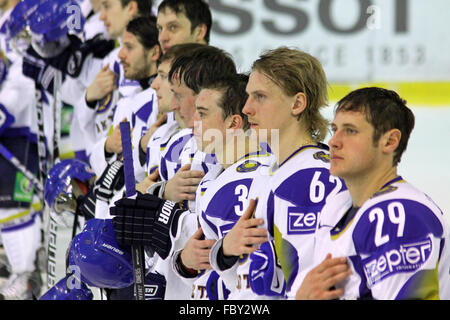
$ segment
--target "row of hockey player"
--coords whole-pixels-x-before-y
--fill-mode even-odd
[[[31,31],[31,45],[23,44],[21,70],[47,98],[48,105],[52,104],[54,84],[42,75],[55,68],[64,74],[61,96],[76,109],[71,131],[78,159],[64,160],[52,166],[45,183],[44,202],[57,220],[68,213],[81,218],[84,228],[70,242],[67,260],[67,274],[43,295],[40,299],[92,299],[91,288],[103,288],[108,299],[134,299],[134,277],[130,246],[144,246],[146,254],[145,299],[279,299],[364,298],[387,299],[418,298],[449,298],[448,251],[449,231],[442,213],[432,202],[398,176],[396,169],[414,124],[414,117],[396,93],[378,88],[357,90],[340,100],[332,125],[333,136],[328,146],[322,143],[330,124],[320,113],[327,104],[327,80],[320,61],[306,53],[282,47],[264,53],[253,64],[250,76],[238,74],[231,56],[222,50],[207,45],[212,22],[210,10],[204,1],[164,0],[158,7],[156,18],[151,16],[151,1],[106,0],[102,2],[98,18],[103,21],[107,37],[120,40],[117,48],[88,28],[88,15],[75,31],[50,27],[59,26],[57,18],[50,19],[44,13],[52,12],[57,17],[61,7],[76,5],[75,1],[23,1],[14,9],[7,25],[7,35],[14,38],[16,47],[19,33],[27,25]],[[124,170],[119,123],[129,120],[132,130],[133,158],[138,194],[134,199],[124,197]],[[37,132],[43,131],[48,150],[53,150],[53,120],[51,116]],[[3,288],[3,298],[22,299],[24,295],[11,294],[13,286],[9,284]],[[35,158],[43,159],[37,150]]]

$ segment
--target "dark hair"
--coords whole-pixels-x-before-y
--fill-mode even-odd
[[[201,0],[165,0],[161,2],[158,8],[158,13],[164,11],[168,8],[175,12],[175,14],[183,13],[190,22],[191,24],[191,32],[193,32],[196,27],[202,24],[205,24],[207,30],[204,38],[207,44],[208,42],[209,44],[211,25],[212,27],[212,15],[209,6],[205,1]]]
[[[246,92],[246,88],[249,78],[248,74],[236,74],[236,75],[218,79],[202,87],[201,89],[208,89],[220,91],[222,94],[220,101],[218,103],[222,111],[223,120],[232,115],[240,115],[243,120],[243,129],[247,130],[249,127],[248,117],[242,112],[248,97]]]
[[[393,161],[395,166],[399,163],[402,155],[406,149],[410,135],[414,127],[415,119],[413,112],[406,106],[406,101],[401,98],[397,93],[391,90],[375,87],[368,87],[355,90],[349,93],[336,104],[335,113],[349,111],[360,112],[364,114],[367,121],[374,127],[373,144],[377,143],[382,135],[388,131],[395,128],[401,131],[401,135],[400,142],[395,152]]]
[[[201,88],[209,85],[218,79],[236,75],[236,66],[230,55],[224,51],[213,46],[205,45],[200,45],[198,48],[186,53],[181,53],[172,63],[171,69],[169,73],[169,81],[172,82],[175,80],[174,76],[178,77],[178,81],[183,80],[186,86],[198,94]]]
[[[203,46],[202,44],[196,43],[185,43],[183,44],[178,44],[171,47],[163,54],[160,57],[157,62],[158,65],[168,60],[173,60],[177,58],[180,54],[185,53]]]
[[[153,16],[138,16],[130,21],[127,26],[126,30],[136,36],[139,42],[143,45],[145,49],[149,50],[150,49],[157,45],[159,46],[158,35],[158,30],[156,26],[156,18]]]
[[[131,1],[135,1],[137,3],[138,9],[138,15],[141,16],[151,16],[152,14],[152,12],[153,0],[120,0],[122,5],[122,7],[124,7],[130,3]]]

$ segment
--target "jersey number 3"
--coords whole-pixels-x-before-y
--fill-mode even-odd
[[[241,184],[241,185],[236,186],[235,191],[235,195],[237,195],[239,204],[238,204],[234,206],[236,215],[241,216],[242,216],[248,205],[248,190],[247,186]]]

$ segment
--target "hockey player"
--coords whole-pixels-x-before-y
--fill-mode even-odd
[[[171,108],[172,94],[168,77],[172,61],[181,54],[199,47],[199,44],[190,43],[184,44],[176,45],[167,50],[165,54],[160,58],[158,68],[157,75],[151,86],[156,92],[158,100],[158,109],[160,118],[157,121],[141,140],[140,145],[140,158],[145,164],[146,171],[148,176],[137,187],[141,193],[146,193],[148,188],[159,179],[159,173],[158,169],[160,164],[160,157],[164,147],[174,133],[180,129],[180,124],[176,121]]]
[[[208,4],[202,1],[183,1],[162,1],[158,7],[157,24],[159,32],[159,39],[160,45],[164,53],[175,45],[192,43],[193,44],[208,44],[211,25],[211,13]],[[170,112],[167,119],[167,123],[163,124],[156,135],[150,139],[152,132],[149,132],[141,141],[141,158],[145,155],[147,159],[146,163],[149,175],[155,171],[159,165],[159,152],[145,153],[149,149],[159,150],[161,144],[166,144],[168,140],[161,142],[167,137],[168,139],[176,128],[177,122],[171,121],[175,118],[173,112]],[[161,62],[161,68],[164,70],[160,79],[154,84],[160,86],[159,90],[164,91],[168,84],[168,75],[170,68],[170,60],[173,60],[175,52],[173,52]],[[172,97],[170,89],[158,95],[160,99],[164,99],[167,103],[167,108],[170,108],[170,101]],[[143,191],[156,181],[157,177],[149,176],[146,182],[142,185]],[[152,145],[146,148],[146,143],[150,142]],[[184,48],[188,51],[193,45]],[[160,119],[161,124],[165,119]]]
[[[265,256],[266,266],[276,265],[277,256],[280,262],[286,284],[286,293],[289,297],[304,269],[312,263],[311,258],[314,232],[317,217],[329,194],[339,192],[343,187],[343,182],[329,174],[329,155],[327,146],[321,143],[327,132],[327,120],[321,115],[320,110],[327,102],[327,88],[325,74],[318,60],[308,54],[298,50],[282,47],[267,52],[254,62],[247,87],[248,99],[243,111],[248,116],[250,125],[260,139],[267,135],[267,141],[273,150],[280,150],[273,154],[277,159],[270,171],[270,177],[265,177],[264,182],[253,184],[258,187],[250,190],[249,199],[259,199],[254,219],[250,219],[254,209],[254,201],[250,203],[249,207],[232,229],[211,249],[211,263],[214,269],[224,274],[224,279],[232,279],[232,270],[236,268],[240,255],[253,253],[258,247],[269,239],[271,247],[262,247],[257,256],[249,256],[252,263],[249,268],[257,272],[249,274],[249,283],[242,284],[248,287],[252,286],[263,295],[282,295],[283,279],[277,278],[277,272],[261,264],[261,255]],[[264,280],[262,284],[256,281],[262,276]],[[279,138],[274,140],[277,131]]]
[[[449,251],[450,230],[443,213],[433,200],[398,175],[397,166],[406,147],[415,122],[413,113],[395,91],[373,87],[355,90],[337,102],[334,119],[331,125],[333,135],[329,142],[331,153],[330,173],[344,179],[348,189],[329,198],[321,213],[315,238],[314,267],[307,275],[297,293],[297,299],[380,299],[384,300],[401,299],[450,299]]]
[[[108,39],[108,34],[105,25],[100,19],[101,0],[86,0],[80,3],[81,12],[85,20],[84,30],[83,31],[84,41],[93,41],[96,39]],[[86,146],[81,129],[82,125],[80,122],[80,110],[77,108],[72,114],[70,126],[69,139],[72,148],[74,152],[75,158],[79,159],[87,163],[89,163],[86,152]],[[74,105],[78,107],[77,101],[83,94],[87,86],[77,77],[66,77],[61,88],[62,98],[65,103],[73,107]],[[110,43],[110,51],[114,50],[115,43],[113,47]],[[87,63],[90,63],[92,69],[92,62],[89,58]],[[96,46],[100,46],[107,47],[100,43]]]
[[[5,154],[0,154],[0,170],[3,176],[0,180],[0,230],[3,244],[8,261],[10,273],[9,277],[0,289],[0,299],[31,299],[33,295],[38,296],[41,283],[40,273],[35,263],[37,259],[37,251],[40,245],[41,208],[31,181],[24,176],[16,166],[10,162]],[[34,109],[34,82],[22,75],[22,59],[14,50],[11,43],[7,38],[8,31],[7,27],[9,16],[19,1],[0,1],[2,12],[0,31],[0,49],[2,53],[1,68],[2,72],[0,88],[0,143],[5,148],[30,172],[36,176],[38,171],[37,161],[36,116]]]
[[[115,203],[115,207],[111,208],[111,215],[120,215],[116,218],[116,233],[132,242],[127,244],[152,245],[160,258],[155,267],[155,271],[163,274],[167,282],[165,299],[188,299],[191,293],[191,287],[180,282],[171,267],[170,258],[172,251],[183,246],[187,240],[192,234],[192,230],[196,230],[198,224],[196,215],[183,219],[189,215],[189,211],[184,211],[184,215],[180,216],[173,224],[174,231],[172,240],[168,229],[161,225],[161,232],[154,232],[155,240],[151,240],[152,235],[131,234],[131,240],[128,232],[128,226],[124,229],[122,212],[125,216],[132,217],[136,205],[141,205],[141,197],[151,197],[155,203],[166,203],[170,206],[175,202],[161,200],[171,195],[167,191],[175,190],[174,197],[180,197],[185,200],[186,194],[194,194],[202,176],[192,176],[197,171],[189,171],[187,167],[181,167],[179,160],[181,148],[171,146],[178,142],[183,143],[183,139],[174,135],[167,145],[161,160],[161,172],[165,165],[167,169],[168,184],[153,184],[148,191],[162,198],[149,195],[138,195],[136,201],[129,201],[125,198]],[[172,103],[172,107],[176,114],[180,114],[181,123],[188,127],[192,136],[193,118],[195,111],[194,101],[200,87],[213,81],[217,77],[236,74],[235,64],[229,56],[218,48],[203,45],[198,48],[180,55],[173,62],[169,74],[174,97]],[[148,210],[149,215],[156,214],[154,207],[150,206]],[[177,181],[186,180],[190,185],[180,185]],[[174,164],[172,168],[163,162]],[[172,206],[173,211],[180,207]],[[180,198],[171,198],[178,202]],[[143,221],[135,221],[140,225]],[[162,237],[156,240],[157,235]],[[130,216],[125,212],[129,210]]]
[[[132,93],[139,87],[139,83],[125,78],[120,60],[117,56],[120,49],[119,47],[109,53],[102,61],[98,62],[93,59],[83,65],[83,69],[78,77],[83,90],[82,94],[77,95],[77,101],[71,101],[75,108],[78,112],[78,120],[81,125],[82,138],[85,142],[85,148],[88,157],[91,157],[91,153],[95,151],[94,145],[100,139],[108,135],[110,128],[113,115],[113,110],[120,96],[127,96]],[[109,38],[116,39],[120,42],[122,34],[131,19],[138,16],[147,16],[151,15],[151,1],[117,0],[102,1],[100,17],[106,27]],[[104,169],[104,161],[99,165],[90,159],[90,163],[97,174],[100,175]]]
[[[268,168],[273,160],[272,155],[266,151],[262,153],[256,141],[252,140],[243,132],[249,128],[246,116],[241,112],[248,97],[245,90],[249,76],[239,75],[232,78],[224,79],[203,87],[196,100],[196,106],[194,134],[200,150],[214,153],[221,165],[218,170],[210,171],[204,178],[197,189],[195,205],[201,227],[189,240],[184,248],[173,255],[174,267],[182,278],[194,280],[192,299],[226,299],[230,291],[229,299],[249,299],[256,296],[252,291],[241,285],[244,279],[233,288],[226,288],[215,271],[210,270],[209,255],[211,246],[228,232],[243,213],[248,204],[248,192],[254,182],[254,178],[260,175],[262,167]],[[248,266],[246,272],[240,272],[240,275],[248,274]]]
[[[176,1],[162,1],[158,7],[157,25],[158,25],[160,45],[164,53],[173,46],[179,44],[191,43],[196,44],[208,44],[211,26],[211,13],[208,4],[203,1],[194,1],[178,0]],[[199,170],[193,170],[189,173],[190,165],[185,165],[181,170],[176,183],[172,183],[171,186],[180,187],[188,186],[187,181],[190,177],[195,178],[201,178]],[[178,117],[179,113],[175,111],[174,115],[169,114],[168,123],[162,126],[160,130],[159,135],[163,132],[172,132],[175,128],[175,124],[171,121],[173,116],[181,126],[185,126]],[[150,157],[148,156],[147,166],[153,173],[159,165],[159,156],[154,153]],[[171,197],[177,201],[193,199],[193,192],[187,193],[183,192],[183,194],[170,193],[167,197]],[[142,188],[147,188],[156,182],[157,175],[155,176],[149,176]],[[163,139],[159,136],[154,137],[159,140],[153,148],[157,148],[162,145],[161,151],[167,146],[168,140],[161,142]],[[180,139],[176,148],[178,149],[184,145],[185,148],[191,147],[186,139]],[[189,130],[185,130],[177,133],[183,135],[190,134]],[[164,170],[162,174],[163,179],[167,180],[167,175]],[[188,157],[184,162],[186,164],[192,160]],[[142,140],[151,139],[147,136]],[[191,183],[190,187],[195,187]],[[165,190],[156,186],[160,190]],[[180,168],[176,167],[177,171]]]
[[[117,159],[117,155],[121,154],[122,149],[119,123],[124,120],[130,121],[133,132],[132,139],[133,149],[135,164],[135,179],[139,182],[145,178],[145,172],[143,167],[139,162],[139,146],[141,137],[144,136],[147,130],[156,120],[158,109],[155,91],[150,87],[151,83],[155,77],[157,69],[156,63],[160,56],[160,49],[157,38],[158,34],[154,17],[139,17],[130,21],[123,34],[122,41],[122,45],[118,55],[121,61],[126,79],[138,81],[140,86],[135,89],[135,92],[126,97],[119,99],[115,110],[112,124],[113,130],[108,136],[98,140],[95,145],[92,153],[91,160],[96,163],[97,168],[102,167],[102,161],[104,161],[103,167]]]
[[[210,32],[212,24],[212,15],[208,4],[202,0],[164,0],[158,7],[157,22],[159,33],[159,40],[161,47],[164,53],[173,45],[183,43],[192,43],[209,44]]]
[[[203,170],[190,170],[190,163],[182,163],[180,156],[184,146],[192,139],[192,129],[194,125],[195,98],[199,91],[201,85],[208,83],[218,77],[235,74],[235,65],[231,58],[226,53],[219,49],[211,46],[202,45],[195,49],[181,55],[173,61],[169,74],[169,79],[173,95],[171,107],[175,114],[175,118],[182,129],[172,136],[161,155],[159,174],[162,182],[151,186],[148,192],[173,201],[194,200],[197,186],[203,176]],[[194,154],[196,150],[189,151]]]

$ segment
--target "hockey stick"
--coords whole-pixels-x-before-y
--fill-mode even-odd
[[[41,199],[43,216],[44,221],[43,226],[43,233],[44,231],[43,239],[47,262],[47,289],[51,288],[56,282],[56,240],[57,224],[48,212],[49,208],[45,204],[45,202],[42,195]],[[43,98],[44,90],[40,84],[36,82],[35,84],[36,106],[38,134],[38,146],[39,168],[39,179],[43,187],[45,184],[45,180],[48,170],[48,158],[44,126],[44,121]]]
[[[49,163],[47,163],[47,171],[56,163],[59,158],[59,152],[61,112],[62,105],[61,107],[60,91],[62,79],[61,71],[55,69],[49,66],[44,73],[43,78],[50,82],[53,78],[53,97],[54,99],[52,108],[53,114],[53,151],[51,155]],[[46,214],[48,225],[46,227],[46,234],[48,237],[46,244],[47,250],[47,287],[50,288],[56,284],[57,277],[56,272],[56,259],[57,241],[58,223],[49,212]],[[44,207],[47,211],[52,209],[46,207],[44,201]]]
[[[135,197],[136,195],[134,171],[134,165],[133,165],[130,127],[130,123],[126,121],[120,123],[120,128],[122,144],[124,167],[124,171],[126,194],[127,197]],[[135,290],[136,300],[145,300],[144,281],[145,275],[144,248],[141,246],[132,246],[133,270],[134,274]]]
[[[36,189],[40,194],[43,193],[44,189],[42,184],[40,180],[20,162],[20,160],[11,153],[4,145],[0,143],[0,154],[13,165],[34,185]]]
[[[53,138],[53,151],[51,164],[54,165],[59,159],[60,155],[59,144],[60,146],[61,128],[61,114],[62,104],[61,97],[62,75],[61,71],[55,69],[53,80],[53,94],[54,98],[53,109],[53,119],[54,123]]]

